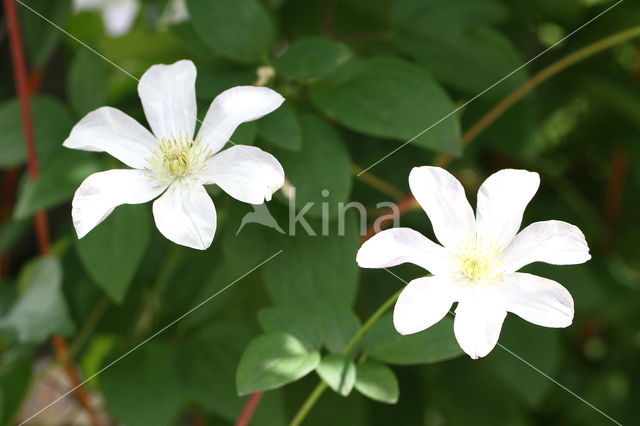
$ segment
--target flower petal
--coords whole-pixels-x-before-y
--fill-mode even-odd
[[[451,257],[445,248],[433,242],[415,230],[408,228],[396,228],[382,231],[365,241],[358,251],[356,261],[361,268],[384,268],[398,265],[407,262],[415,264],[425,269],[435,275],[443,275],[451,271]]]
[[[138,85],[138,91],[145,113],[147,120],[157,139],[192,138],[194,134],[197,117],[197,110],[195,90],[195,83],[197,71],[193,63],[188,60],[181,60],[169,65],[160,64],[151,66],[142,76]]]
[[[530,225],[517,234],[509,246],[503,251],[504,261],[503,267],[506,272],[515,272],[525,265],[535,262],[544,262],[556,265],[567,265],[584,263],[590,259],[589,249],[584,236],[579,228],[566,222],[551,220],[552,221],[537,222]]]
[[[456,309],[456,316],[454,322],[454,330],[456,338],[461,348],[473,359],[486,356],[497,344],[502,325],[507,313],[500,301],[496,300],[492,291],[484,290],[475,290],[460,301]]]
[[[568,290],[555,281],[534,275],[523,273],[513,273],[505,276],[500,288],[503,292],[507,311],[512,312],[529,322],[541,326],[558,328],[569,326],[572,322],[574,314],[574,302]]]
[[[218,151],[229,141],[237,126],[244,122],[255,120],[277,109],[285,99],[280,94],[266,87],[239,86],[227,90],[218,95],[211,104],[199,131],[198,137],[207,144],[213,153]]]
[[[279,189],[284,183],[285,174],[282,167],[278,160],[270,154],[256,147],[240,145],[235,145],[213,156],[207,163],[207,171],[202,174],[203,184],[217,184],[228,194],[240,201],[252,204],[262,204],[265,200],[269,201],[273,193]]]
[[[148,176],[144,170],[126,170],[116,169],[107,171],[95,173],[85,179],[75,193],[72,203],[72,213],[73,223],[79,239],[83,237],[106,218],[118,206],[124,204],[137,204],[147,202],[158,196],[165,188],[158,185],[156,181]]]
[[[103,22],[108,34],[113,37],[117,37],[125,34],[130,30],[134,23],[138,10],[138,1],[134,0],[120,0],[118,1],[105,1],[103,8]]]
[[[64,141],[63,145],[68,148],[81,150],[106,152],[131,167],[141,169],[147,166],[147,159],[151,157],[156,145],[152,134],[135,120],[123,112],[111,107],[102,107],[89,113],[74,126],[68,138]]]
[[[535,194],[539,186],[540,179],[537,173],[524,170],[504,169],[489,176],[481,186],[478,192],[476,221],[478,241],[486,243],[499,250],[510,244],[520,227],[525,208]]]
[[[463,187],[455,177],[445,170],[438,167],[425,166],[413,168],[409,176],[409,182],[412,193],[418,202],[428,215],[433,227],[435,235],[441,244],[450,249],[455,250],[461,245],[466,243],[475,236],[475,222],[473,211],[466,198]]]
[[[433,276],[413,280],[404,288],[395,305],[393,316],[394,326],[399,333],[405,335],[419,332],[428,328],[441,320],[448,312],[455,300],[456,292],[455,284],[441,277]]]
[[[212,200],[202,185],[193,182],[189,184],[175,183],[159,198],[153,203],[153,212],[156,225],[160,232],[168,239],[178,244],[196,249],[205,250],[211,245],[216,229],[216,211]]]

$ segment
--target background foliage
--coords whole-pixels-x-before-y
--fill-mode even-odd
[[[0,424],[11,424],[51,356],[50,335],[66,335],[81,375],[86,378],[282,249],[282,253],[86,384],[89,391],[99,396],[101,411],[129,426],[184,424],[196,420],[216,425],[232,424],[249,393],[268,389],[254,417],[254,425],[285,425],[320,378],[330,387],[310,414],[306,424],[390,425],[602,425],[608,420],[499,347],[479,362],[460,355],[449,319],[420,334],[402,338],[393,330],[389,315],[384,315],[351,351],[344,348],[370,314],[404,284],[384,271],[358,270],[354,258],[360,239],[356,217],[348,217],[346,235],[340,237],[335,219],[326,236],[285,236],[254,223],[235,235],[244,214],[252,210],[211,187],[218,211],[218,231],[211,249],[202,253],[172,245],[153,228],[149,205],[122,207],[80,242],[71,227],[69,203],[76,188],[88,174],[118,165],[105,155],[65,150],[61,145],[74,123],[96,106],[113,105],[144,122],[134,80],[26,9],[20,8],[29,64],[41,86],[31,100],[42,176],[30,182],[24,173],[25,155],[18,104],[14,94],[4,20],[0,26],[4,64],[0,84],[0,165],[3,171],[0,252],[4,257],[0,288]],[[288,180],[297,187],[298,204],[315,201],[307,216],[319,218],[323,201],[335,216],[337,203],[358,200],[373,208],[390,197],[369,180],[355,179],[352,170],[367,167],[614,3],[606,0],[530,1],[470,0],[187,0],[191,19],[169,27],[158,22],[167,0],[144,0],[134,28],[122,38],[106,37],[97,12],[72,13],[68,0],[31,0],[27,4],[136,77],[152,65],[189,57],[198,65],[197,96],[201,115],[214,97],[230,86],[255,83],[257,66],[271,65],[277,74],[268,84],[288,98],[284,106],[268,117],[242,126],[233,137],[234,142],[261,146],[282,161]],[[502,344],[625,425],[638,423],[640,330],[639,239],[640,169],[632,163],[640,158],[640,64],[637,42],[627,41],[558,75],[518,103],[466,148],[461,147],[461,133],[541,67],[575,50],[640,22],[640,4],[626,0],[558,47],[423,134],[370,171],[406,194],[409,168],[432,163],[440,152],[457,155],[450,168],[465,184],[470,199],[485,176],[503,167],[524,168],[541,172],[542,186],[526,213],[525,223],[552,218],[569,221],[585,231],[594,258],[588,264],[561,268],[534,264],[530,270],[563,283],[576,299],[576,318],[570,329],[540,329],[510,314],[502,331]],[[38,209],[48,210],[54,250],[50,257],[37,258],[31,218]],[[421,210],[403,215],[401,224],[431,234],[430,225]],[[288,223],[287,199],[278,193],[268,207],[281,225]],[[420,275],[418,268],[400,267],[394,271],[407,281]],[[12,173],[19,173],[15,203]],[[309,221],[318,233],[320,221]]]

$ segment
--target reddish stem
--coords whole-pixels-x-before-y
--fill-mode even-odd
[[[264,393],[262,392],[257,392],[250,395],[247,399],[240,415],[236,421],[235,426],[248,426],[257,407]]]
[[[22,120],[27,161],[28,176],[33,180],[37,179],[39,171],[33,124],[29,101],[30,89],[38,86],[41,79],[37,75],[30,83],[20,33],[19,20],[14,0],[4,0],[4,4],[6,17],[10,48],[17,94],[20,102],[20,109]],[[102,424],[93,408],[77,374],[75,368],[70,359],[67,342],[60,336],[52,336],[52,342],[57,358],[63,367],[73,387],[75,396],[88,413],[93,426],[101,426]],[[35,216],[35,225],[38,242],[38,247],[40,255],[46,255],[50,252],[49,233],[46,213],[40,209]]]

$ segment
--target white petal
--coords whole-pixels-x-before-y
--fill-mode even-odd
[[[144,170],[124,170],[116,169],[93,174],[86,178],[76,191],[72,203],[72,215],[74,226],[80,239],[106,218],[117,206],[124,204],[138,204],[150,201],[159,195],[165,189],[153,179],[148,176]]]
[[[455,177],[445,170],[438,167],[425,166],[413,168],[409,176],[409,182],[411,190],[415,198],[428,215],[433,227],[435,235],[441,244],[452,250],[456,250],[459,246],[467,243],[475,237],[475,222],[473,211],[466,198],[463,187]]]
[[[132,27],[136,17],[138,9],[138,0],[109,0],[104,2],[103,11],[103,22],[108,34],[113,37],[117,37],[126,34]]]
[[[204,184],[217,184],[227,193],[240,201],[252,204],[261,204],[266,200],[270,200],[273,193],[279,189],[284,183],[284,171],[277,159],[270,154],[256,147],[240,145],[236,145],[213,156],[207,163],[207,171],[201,175]]]
[[[415,230],[408,228],[395,228],[382,231],[365,241],[359,250],[356,259],[359,266],[363,268],[386,268],[409,262],[420,266],[435,275],[447,274],[451,269],[451,257],[447,249],[433,242]]]
[[[255,120],[277,109],[285,99],[280,94],[266,87],[239,86],[227,90],[218,95],[211,104],[199,131],[198,137],[202,139],[204,143],[208,144],[212,152],[217,152],[229,141],[237,126],[244,122]]]
[[[473,359],[486,356],[497,344],[503,322],[507,313],[500,300],[495,299],[492,291],[478,290],[466,296],[458,303],[454,325],[455,336],[461,348]]]
[[[579,264],[587,261],[591,258],[585,238],[579,228],[566,222],[551,220],[552,221],[537,222],[530,225],[517,234],[509,246],[503,251],[504,261],[503,269],[507,272],[515,272],[525,265],[535,262],[544,262],[557,265]]]
[[[142,76],[138,85],[138,91],[145,113],[147,120],[157,139],[168,139],[184,137],[189,139],[193,137],[197,118],[197,110],[195,90],[195,83],[197,71],[193,63],[188,60],[181,60],[169,65],[160,64],[151,66]]]
[[[89,113],[74,126],[68,138],[64,141],[63,145],[68,148],[91,151],[104,151],[131,167],[141,169],[147,166],[147,159],[151,157],[156,146],[154,136],[133,118],[114,108],[108,107],[102,107]]]
[[[205,250],[211,245],[216,230],[216,211],[212,200],[202,185],[192,182],[188,184],[175,183],[159,198],[153,203],[153,212],[156,225],[160,232],[168,239],[178,244],[196,249]]]
[[[448,312],[456,298],[456,284],[444,278],[433,276],[413,280],[404,288],[395,305],[393,316],[394,326],[399,333],[405,335],[422,331],[430,327],[442,319]]]
[[[524,170],[504,169],[488,177],[478,191],[476,223],[478,240],[499,250],[510,244],[520,227],[525,208],[535,194],[539,186],[540,179],[537,173]]]
[[[505,276],[503,283],[499,285],[503,293],[507,310],[536,325],[556,328],[569,326],[572,322],[574,314],[574,302],[568,290],[555,281],[534,275],[523,273],[513,273]]]

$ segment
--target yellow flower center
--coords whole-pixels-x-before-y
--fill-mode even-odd
[[[461,275],[474,282],[490,282],[502,273],[500,267],[502,261],[497,250],[491,247],[484,247],[474,242],[463,247],[455,257]]]
[[[147,161],[149,165],[149,169],[153,176],[163,184],[167,184],[176,179],[181,179],[200,172],[204,171],[206,167],[206,162],[211,156],[209,148],[205,145],[201,144],[199,139],[193,141],[192,139],[184,137],[169,139],[164,138],[158,141],[157,147],[152,156]]]

